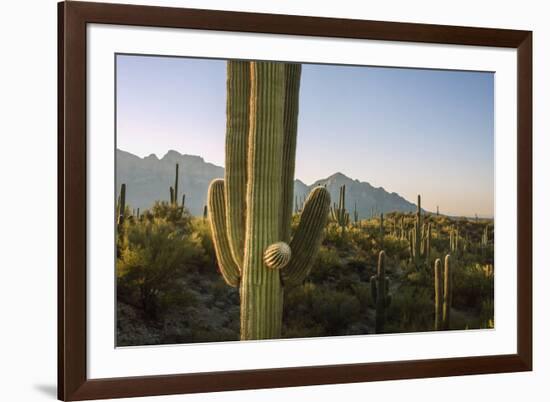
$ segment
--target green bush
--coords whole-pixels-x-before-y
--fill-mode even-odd
[[[182,279],[185,273],[197,268],[200,264],[204,257],[204,251],[196,236],[184,234],[176,225],[164,218],[154,218],[126,226],[123,235],[122,245],[116,266],[117,272],[118,295],[130,304],[137,304],[149,318],[156,318],[169,307],[176,305],[180,306],[191,302],[192,298],[183,286]]]

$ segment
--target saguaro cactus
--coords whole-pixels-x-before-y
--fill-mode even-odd
[[[126,185],[127,184],[123,183],[121,185],[119,198],[119,202],[117,208],[117,221],[120,226],[124,223],[126,206]]]
[[[383,331],[385,323],[386,313],[385,309],[391,304],[391,295],[389,295],[389,279],[385,273],[385,253],[383,250],[379,252],[378,260],[377,273],[370,278],[371,291],[371,295],[376,307],[376,332],[379,333]]]
[[[435,262],[434,273],[434,288],[435,322],[434,326],[435,330],[445,329],[449,329],[450,325],[450,310],[452,302],[452,289],[451,266],[450,255],[445,255],[444,271],[441,270],[441,261],[438,257]]]
[[[229,61],[227,69],[227,101],[226,162],[225,178],[214,180],[210,185],[208,196],[209,217],[219,268],[226,282],[231,286],[240,287],[241,305],[241,340],[279,338],[281,334],[284,287],[302,283],[309,271],[320,245],[330,206],[330,195],[324,187],[314,188],[305,202],[299,225],[292,240],[290,230],[293,208],[293,186],[295,163],[299,90],[301,66],[297,64]]]
[[[341,185],[339,192],[339,200],[338,205],[335,204],[331,209],[331,216],[332,220],[338,224],[342,229],[343,232],[349,224],[349,214],[346,210],[345,205],[345,201],[346,185]]]
[[[382,249],[383,247],[385,234],[384,221],[384,217],[383,213],[380,213],[379,228],[379,238],[380,248]]]
[[[416,267],[420,266],[421,250],[421,241],[422,237],[421,233],[422,227],[421,201],[421,196],[419,194],[417,197],[417,204],[416,219],[414,229],[415,233],[414,234],[414,259]]]
[[[179,165],[180,164],[176,163],[175,177],[174,188],[173,205],[174,203],[177,207],[178,199],[178,195],[179,169]]]

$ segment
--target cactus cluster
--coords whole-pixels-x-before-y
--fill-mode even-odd
[[[450,312],[452,301],[452,283],[451,260],[451,256],[446,254],[444,262],[444,269],[442,273],[441,261],[438,257],[435,262],[434,271],[434,297],[435,315],[434,326],[435,330],[445,330],[450,328]]]
[[[226,167],[224,179],[214,180],[210,185],[208,195],[208,211],[218,265],[224,279],[229,285],[240,288],[241,340],[279,338],[281,334],[284,287],[302,283],[309,271],[320,245],[330,206],[330,195],[324,186],[313,189],[305,201],[299,224],[292,239],[290,226],[293,210],[293,196],[299,91],[301,71],[300,64],[261,62],[227,61],[227,94]]]
[[[376,333],[380,333],[383,332],[386,318],[386,309],[391,303],[391,296],[389,293],[389,279],[386,275],[385,266],[385,253],[383,250],[379,252],[378,260],[377,273],[370,278],[371,294],[375,306],[376,312],[376,319],[375,323]]]
[[[346,185],[341,185],[339,192],[339,201],[337,205],[335,202],[331,209],[331,219],[335,222],[341,227],[342,231],[349,225],[350,221],[349,213],[347,211],[345,207],[345,201]]]

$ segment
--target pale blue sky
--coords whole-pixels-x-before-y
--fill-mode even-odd
[[[418,193],[422,194],[424,208],[434,211],[438,204],[445,214],[493,216],[494,102],[493,73],[323,65],[304,65],[302,73],[296,166],[296,177],[308,184],[339,171],[349,176],[398,193],[413,202]],[[201,156],[207,161],[224,167],[226,61],[220,60],[119,55],[117,59],[117,147],[143,157],[155,152],[160,158],[170,149]]]

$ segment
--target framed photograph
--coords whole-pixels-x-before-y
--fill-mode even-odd
[[[524,31],[97,3],[59,2],[59,147],[58,396],[62,401],[522,371],[532,370],[532,32]]]

